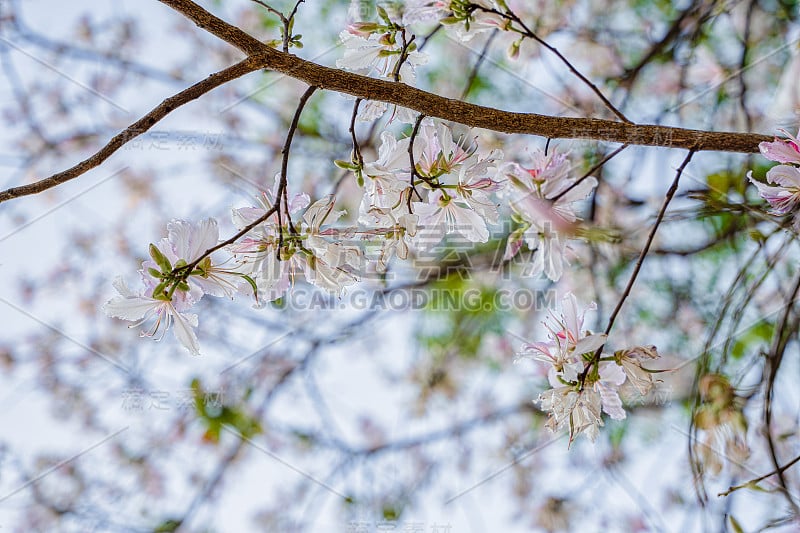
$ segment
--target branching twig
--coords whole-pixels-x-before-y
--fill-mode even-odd
[[[768,473],[741,484],[729,487],[726,491],[718,493],[718,497],[727,496],[733,492],[756,484],[773,475],[780,475],[800,461],[800,456],[796,456],[798,457]]]
[[[289,212],[286,192],[288,179],[287,175],[289,151],[293,137],[298,125],[300,115],[307,101],[317,88],[311,85],[302,95],[290,126],[282,152],[282,160],[279,184],[274,203],[263,215],[226,240],[208,249],[192,262],[176,270],[176,274],[184,272],[187,277],[201,261],[215,252],[235,242],[261,223],[265,222],[268,218],[277,213],[280,218],[281,202],[283,198],[286,205],[286,213],[292,224]],[[282,242],[283,230],[279,227],[279,241],[278,252],[279,258]]]
[[[261,0],[251,0],[260,5],[278,17],[283,25],[282,36],[282,48],[284,53],[288,53],[289,49],[289,45],[292,36],[291,32],[293,20],[296,14],[300,4],[304,2],[304,0],[297,0],[292,10],[288,16],[285,15],[281,12],[273,8]]]

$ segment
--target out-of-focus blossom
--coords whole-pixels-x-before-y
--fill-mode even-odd
[[[532,165],[529,169],[511,161],[504,165],[500,171],[512,185],[507,191],[511,208],[519,225],[509,236],[504,259],[509,260],[519,252],[523,243],[536,252],[532,266],[531,276],[542,273],[556,282],[563,273],[563,264],[569,264],[565,255],[568,248],[567,241],[575,232],[575,223],[579,220],[576,212],[575,203],[586,198],[598,184],[594,177],[588,177],[579,182],[570,176],[570,165],[566,154],[554,152],[547,154],[537,148],[531,152]]]

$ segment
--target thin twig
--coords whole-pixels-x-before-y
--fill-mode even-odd
[[[771,459],[776,470],[779,482],[785,497],[796,514],[800,509],[789,491],[787,482],[780,467],[772,435],[772,402],[775,382],[791,333],[797,330],[793,328],[787,328],[794,302],[800,289],[800,271],[797,272],[792,290],[785,303],[780,323],[776,327],[769,353],[766,358],[767,370],[766,388],[764,396],[764,433],[767,441]]]
[[[625,302],[629,296],[653,241],[656,233],[663,219],[667,209],[678,188],[680,178],[684,170],[691,160],[695,152],[694,150],[690,150],[686,157],[677,170],[674,180],[665,195],[664,201],[658,213],[654,224],[642,249],[633,271],[625,288],[622,294],[610,316],[607,326],[604,333],[608,335],[613,327],[615,321]],[[581,376],[582,383],[588,375],[591,368],[598,363],[605,345],[601,345],[597,350]]]
[[[733,492],[749,486],[752,486],[760,482],[769,477],[777,474],[780,475],[800,461],[800,456],[796,456],[798,457],[768,473],[738,485],[731,486],[725,491],[718,493],[718,497],[727,496]]]
[[[149,130],[158,122],[176,109],[196,99],[217,87],[261,68],[258,61],[252,58],[248,58],[238,63],[211,75],[205,79],[178,93],[166,99],[141,118],[116,135],[102,148],[86,159],[68,169],[55,174],[49,177],[30,184],[12,188],[0,193],[0,202],[28,195],[36,194],[76,178],[101,164],[124,145]]]
[[[556,48],[545,41],[536,34],[509,8],[505,6],[505,13],[492,8],[485,8],[481,6],[475,7],[485,12],[493,13],[519,25],[518,32],[527,37],[531,38],[557,56],[573,74],[577,77],[588,87],[594,92],[608,109],[621,120],[626,123],[633,124],[617,107],[613,105],[597,86],[585,76]]]
[[[315,86],[309,86],[300,99],[289,128],[285,142],[281,152],[282,156],[280,181],[276,200],[280,203],[280,197],[282,196],[284,201],[285,211],[291,233],[296,234],[297,232],[293,224],[288,199],[288,163],[292,140],[299,124],[299,120],[306,103],[317,89]],[[283,231],[280,227],[279,241],[282,240]],[[279,242],[279,259],[282,242]]]
[[[601,168],[610,160],[630,145],[624,144],[606,156],[602,160],[587,171],[572,184],[553,198],[550,201],[555,202],[571,190],[579,185],[583,181],[589,177],[595,172]]]
[[[292,139],[297,128],[300,114],[307,101],[317,88],[311,85],[306,91],[301,98],[289,129],[284,147],[282,151],[283,156],[281,168],[281,175],[277,192],[274,204],[260,217],[229,238],[208,249],[192,262],[183,267],[176,269],[176,273],[184,273],[188,276],[201,261],[213,253],[235,242],[261,223],[265,222],[269,217],[276,213],[280,214],[280,207],[281,199],[287,187],[287,179],[288,157]],[[281,228],[280,233],[281,238],[283,232]]]
[[[409,179],[410,189],[407,201],[407,208],[410,215],[412,212],[411,204],[413,195],[415,192],[420,199],[422,199],[415,187],[414,181],[415,177],[421,178],[416,169],[416,164],[413,151],[414,149],[414,144],[422,121],[425,117],[425,115],[419,114],[416,120],[409,141],[408,152],[409,156],[410,168]]]
[[[354,104],[349,127],[353,148],[353,161],[359,168],[363,168],[363,158],[358,140],[357,139],[355,128],[356,119],[358,114],[359,108],[362,101],[360,98],[357,98]]]

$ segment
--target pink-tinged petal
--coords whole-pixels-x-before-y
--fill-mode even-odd
[[[523,244],[523,240],[519,234],[515,238],[512,234],[508,239],[503,259],[504,261],[508,261],[517,255]]]
[[[551,244],[548,244],[549,251],[540,250],[538,254],[543,257],[543,261],[547,263],[544,268],[544,272],[547,277],[553,281],[558,281],[563,274],[563,267],[564,259],[560,248]]]
[[[294,213],[309,206],[310,204],[310,198],[308,194],[304,193],[300,193],[295,195],[290,202],[289,207],[291,213]]]
[[[397,147],[397,141],[393,134],[388,131],[381,132],[381,145],[379,148],[377,164],[387,163],[396,151]]]
[[[519,354],[523,356],[533,357],[532,358],[543,362],[552,363],[556,361],[556,357],[552,353],[551,349],[553,346],[551,343],[541,342],[532,343],[523,345]]]
[[[246,207],[244,208],[240,208],[232,209],[232,216],[231,216],[233,224],[240,230],[253,222],[262,216],[263,216],[266,211],[262,208],[256,207]]]
[[[112,285],[122,297],[131,297],[136,296],[129,288],[124,280],[121,276],[118,276],[113,280]]]
[[[582,315],[579,316],[577,299],[572,292],[567,292],[562,299],[562,314],[568,334],[571,338],[569,340],[574,343],[580,335],[581,333],[583,319]],[[586,353],[586,351],[578,353]]]
[[[190,262],[201,256],[204,252],[218,243],[219,237],[219,232],[216,220],[211,217],[195,224],[182,220],[173,220],[167,225],[169,245],[177,258]]]
[[[776,138],[774,142],[763,142],[759,144],[759,148],[763,156],[770,160],[782,163],[800,163],[800,151],[795,141],[787,141]]]
[[[470,209],[459,207],[452,203],[448,207],[453,217],[453,228],[472,242],[487,242],[489,237],[489,232],[484,219],[476,212]],[[452,231],[448,227],[448,232]]]
[[[328,195],[310,206],[303,215],[303,219],[313,232],[317,232],[332,210],[335,202],[335,197],[332,195]]]
[[[768,182],[789,188],[800,188],[800,169],[792,166],[784,165],[778,165],[768,170],[766,177]]]
[[[800,190],[796,191],[792,191],[782,187],[774,187],[766,185],[753,179],[751,173],[748,173],[748,177],[758,190],[760,196],[770,204],[774,213],[784,215],[795,210],[800,202]]]
[[[192,235],[192,226],[188,221],[174,219],[167,224],[168,236],[167,240],[177,258],[192,261],[189,257],[189,251],[191,247]]]
[[[529,193],[518,199],[513,199],[511,203],[511,208],[527,220],[540,226],[547,224],[550,226],[549,230],[561,233],[570,234],[574,233],[575,225],[570,221],[561,216],[555,208],[552,202],[539,198],[533,194]]]

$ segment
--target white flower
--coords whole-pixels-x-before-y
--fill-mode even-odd
[[[561,429],[569,429],[570,444],[576,435],[584,433],[593,443],[599,432],[599,427],[604,425],[601,414],[601,397],[595,390],[586,388],[577,392],[574,387],[560,386],[546,391],[540,394],[538,401],[542,410],[549,412],[547,427],[554,432]]]
[[[485,220],[466,203],[448,195],[440,189],[432,192],[429,196],[429,203],[416,202],[412,204],[414,213],[418,215],[420,226],[427,228],[425,235],[434,237],[429,239],[418,239],[416,244],[425,249],[438,243],[445,234],[458,233],[471,242],[487,242],[489,235]]]
[[[386,78],[392,79],[403,49],[402,43],[397,41],[393,34],[384,34],[372,33],[367,38],[344,29],[340,34],[340,38],[345,48],[344,56],[336,61],[337,67],[368,75],[373,74]],[[399,70],[400,80],[411,83],[415,81],[415,68],[427,62],[427,56],[415,50],[406,51],[406,57]]]
[[[182,312],[202,296],[198,289],[194,292],[177,290],[172,300],[155,298],[146,294],[154,288],[148,285],[149,291],[139,294],[133,293],[127,286],[122,278],[118,276],[112,284],[120,295],[112,298],[103,306],[103,310],[108,316],[136,322],[129,327],[136,327],[153,318],[155,322],[147,332],[142,331],[142,336],[154,336],[161,330],[160,340],[168,328],[174,324],[173,331],[177,340],[193,354],[199,355],[199,344],[194,330],[198,325],[197,315]]]
[[[365,182],[365,191],[364,202],[367,208],[362,212],[368,212],[372,207],[392,209],[399,206],[401,194],[404,190],[410,187],[409,180],[409,172],[410,162],[408,154],[409,138],[398,141],[389,131],[381,133],[381,143],[377,160],[364,165],[363,175],[367,178]]]
[[[218,224],[215,219],[209,218],[195,224],[182,220],[173,220],[167,225],[168,237],[160,242],[158,246],[161,251],[172,263],[173,267],[182,260],[184,264],[192,263],[203,255],[205,251],[218,244],[219,240],[219,233]],[[240,270],[236,268],[221,268],[223,263],[212,254],[201,261],[189,277],[188,281],[199,286],[203,293],[218,297],[223,296],[233,298],[243,281]]]
[[[275,212],[265,221],[254,228],[238,242],[228,247],[239,265],[237,271],[253,276],[258,292],[257,306],[281,298],[290,287],[294,272],[305,269],[305,263],[293,259],[286,249],[291,245],[287,228],[278,226],[278,216]],[[273,190],[265,192],[258,198],[259,206],[234,209],[232,213],[232,221],[240,230],[263,217],[273,207],[281,176],[276,175]],[[308,194],[295,194],[289,201],[290,215],[308,206],[310,202]],[[284,232],[284,249],[280,258],[278,247]],[[289,220],[281,220],[285,227]]]
[[[583,329],[584,316],[586,311],[595,309],[596,305],[592,303],[579,313],[577,300],[572,293],[567,293],[562,300],[562,314],[560,318],[551,313],[548,322],[542,323],[548,332],[549,342],[538,342],[524,345],[519,353],[520,356],[532,358],[550,365],[548,376],[551,386],[556,387],[566,384],[577,385],[579,375],[584,371],[584,354],[592,354],[604,344],[606,339],[606,334],[591,334]]]
[[[333,228],[322,229],[322,225],[332,216],[329,222],[334,222],[343,215],[345,211],[332,211],[336,200],[332,194],[311,205],[303,215],[303,225],[301,231],[304,243],[294,255],[298,255],[297,259],[305,262],[305,275],[307,280],[321,288],[333,292],[340,293],[344,287],[354,284],[358,279],[352,271],[357,271],[360,265],[360,251],[355,247],[345,245],[337,241],[342,235]],[[328,241],[329,236],[337,238],[336,242]]]

